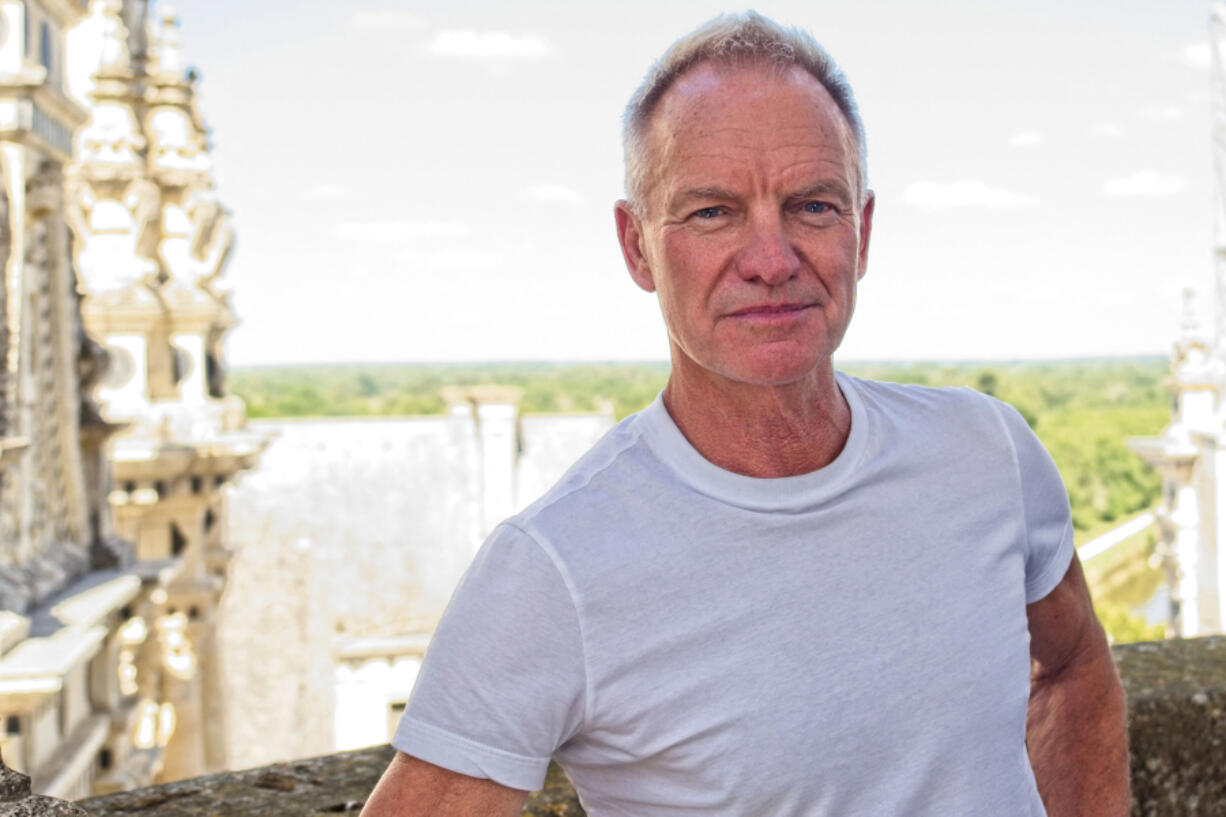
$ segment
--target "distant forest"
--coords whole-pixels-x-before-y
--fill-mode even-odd
[[[1082,538],[1151,505],[1160,497],[1161,479],[1125,447],[1127,437],[1158,434],[1169,420],[1170,396],[1163,383],[1169,364],[1160,358],[1042,362],[851,364],[840,367],[857,375],[892,381],[938,386],[967,385],[1011,403],[1021,412],[1052,454],[1067,484],[1076,528]],[[304,366],[236,369],[230,373],[230,389],[245,400],[251,418],[288,417],[385,416],[437,414],[446,410],[440,390],[449,385],[510,384],[524,389],[520,408],[526,413],[588,412],[610,404],[619,419],[647,404],[663,386],[669,370],[666,363],[493,363],[453,365],[431,364]]]

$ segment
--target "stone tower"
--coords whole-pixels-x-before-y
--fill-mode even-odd
[[[6,764],[28,775],[36,792],[72,799],[197,774],[224,766],[214,611],[227,578],[229,551],[224,540],[225,486],[239,470],[255,465],[266,441],[243,430],[244,406],[225,392],[221,341],[234,320],[225,295],[215,287],[233,243],[229,219],[213,193],[205,126],[196,107],[195,75],[183,68],[174,13],[164,9],[154,21],[144,0],[0,0],[0,420],[0,750]]]
[[[107,440],[118,428],[102,419],[90,394],[106,362],[102,349],[85,332],[65,210],[63,174],[73,152],[73,131],[87,120],[87,110],[67,93],[65,83],[66,31],[86,15],[85,3],[66,0],[0,1],[0,234],[0,262],[4,267],[0,332],[0,746],[8,763],[29,773],[37,790],[71,798],[90,794],[108,774],[139,781],[146,758],[137,755],[126,735],[138,716],[136,695],[126,693],[122,674],[145,649],[132,631],[122,635],[123,621],[137,617],[158,582],[136,576],[131,546],[114,537],[109,526]]]
[[[225,541],[225,487],[241,470],[254,467],[267,441],[246,430],[243,402],[225,391],[223,339],[235,322],[226,293],[217,287],[234,243],[230,215],[217,199],[211,174],[207,129],[196,103],[197,74],[184,68],[176,14],[164,4],[153,14],[144,0],[94,0],[79,48],[95,56],[88,89],[89,118],[76,134],[76,157],[67,171],[67,214],[76,235],[75,258],[82,285],[84,326],[104,347],[112,362],[98,389],[103,420],[125,427],[114,441],[113,482],[109,495],[116,535],[133,542],[141,563],[175,565],[155,618],[158,638],[167,648],[160,688],[151,696],[170,704],[175,728],[165,747],[162,778],[169,780],[221,769],[225,764],[220,664],[216,642],[216,610],[227,579],[230,552]],[[136,37],[128,26],[142,27]]]

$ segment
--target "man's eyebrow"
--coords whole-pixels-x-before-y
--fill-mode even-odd
[[[726,189],[712,186],[704,187],[688,188],[677,192],[672,198],[673,203],[697,199],[731,200],[737,197],[734,193]]]
[[[851,192],[847,185],[841,181],[830,180],[818,182],[793,193],[789,198],[800,199],[833,194],[851,199]]]

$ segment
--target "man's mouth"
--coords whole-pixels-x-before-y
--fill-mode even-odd
[[[751,317],[758,316],[767,317],[775,315],[783,315],[802,311],[811,308],[815,304],[807,303],[784,303],[780,304],[759,304],[743,307],[728,314],[729,317]]]

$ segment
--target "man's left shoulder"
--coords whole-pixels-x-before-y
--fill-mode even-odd
[[[967,387],[938,387],[861,379],[842,375],[844,384],[850,386],[861,403],[870,427],[875,428],[886,438],[911,443],[928,450],[937,447],[951,451],[969,449],[980,455],[996,450],[1008,458],[1019,441],[1033,436],[1024,418],[1010,404]]]
[[[927,417],[942,421],[981,421],[999,425],[998,413],[1005,404],[995,398],[967,387],[933,386],[866,379],[841,373],[843,383],[851,385],[868,408],[891,415],[916,419]]]

